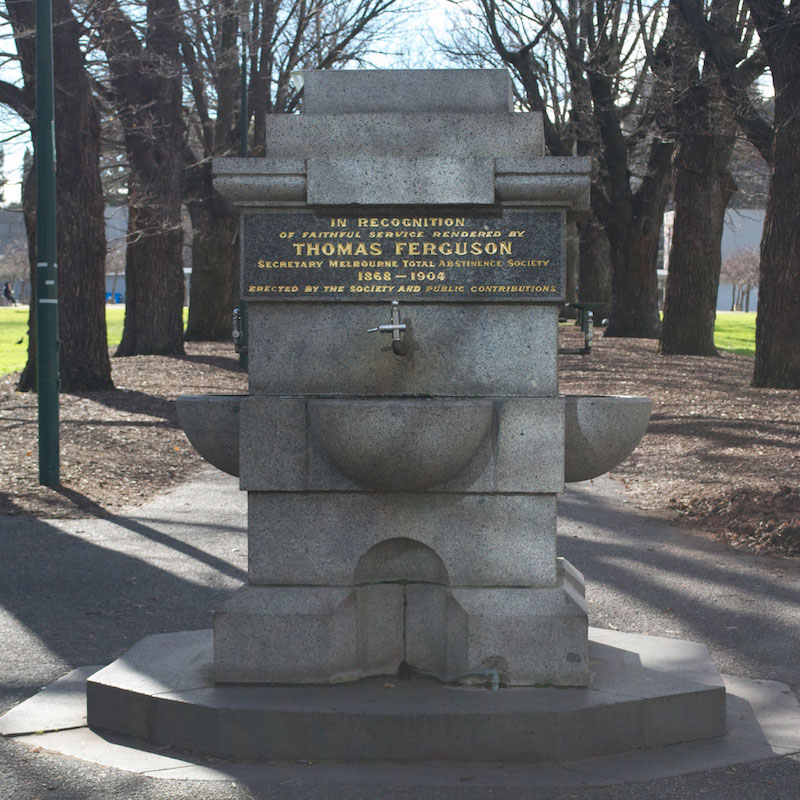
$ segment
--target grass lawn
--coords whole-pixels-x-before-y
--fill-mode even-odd
[[[27,358],[27,338],[28,306],[9,307],[4,305],[0,310],[0,376],[21,370],[25,365]],[[116,347],[121,340],[123,327],[125,309],[125,305],[106,305],[106,317],[108,341],[109,347]],[[184,324],[189,309],[184,308]]]
[[[27,358],[27,336],[28,306],[2,306],[0,310],[0,375],[5,375],[22,369],[25,365]]]
[[[27,330],[28,308],[21,306],[12,307],[4,306],[0,308],[0,376],[21,370],[25,366],[27,355]],[[753,356],[754,352],[755,328],[755,312],[717,312],[715,331],[715,343],[720,350]],[[125,305],[108,305],[106,309],[106,316],[109,346],[114,347],[121,341]],[[184,324],[189,310],[184,308]]]
[[[746,355],[753,356],[755,349],[755,328],[756,312],[732,312],[718,311],[716,316],[715,333],[715,345],[721,350]]]

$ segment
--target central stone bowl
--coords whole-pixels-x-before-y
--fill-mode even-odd
[[[441,484],[458,473],[473,457],[492,427],[493,403],[487,399],[411,398],[349,398],[345,399],[315,399],[308,402],[308,413],[311,432],[329,458],[349,477],[371,488],[387,491],[407,491],[425,489]]]

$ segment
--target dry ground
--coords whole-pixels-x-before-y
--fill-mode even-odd
[[[186,479],[201,469],[205,463],[189,444],[178,424],[174,400],[180,394],[246,392],[247,376],[240,369],[232,346],[219,343],[186,343],[186,357],[142,356],[111,359],[116,391],[60,395],[61,487],[53,489],[38,486],[37,403],[35,394],[14,392],[16,376],[0,377],[0,462],[3,466],[0,487],[0,513],[25,513],[54,518],[85,517],[144,503],[150,496]]]
[[[655,341],[597,338],[592,356],[561,356],[561,390],[566,393],[647,394],[655,403],[647,435],[632,456],[614,471],[637,506],[670,515],[696,526],[699,532],[722,537],[738,549],[800,556],[800,392],[750,388],[752,358],[727,354],[720,359],[657,356]],[[14,392],[15,376],[0,379],[0,513],[64,518],[100,515],[143,502],[155,493],[187,479],[204,465],[178,428],[174,400],[178,394],[246,392],[247,380],[230,345],[210,343],[188,344],[186,358],[147,356],[112,360],[117,391],[61,396],[61,488],[38,487],[36,396]],[[564,344],[577,345],[577,329],[561,326]]]
[[[633,454],[612,473],[623,483],[637,505],[648,510],[668,512],[703,531],[725,539],[733,548],[755,552],[773,552],[800,556],[800,391],[757,389],[750,386],[754,359],[727,353],[719,358],[657,355],[657,342],[650,340],[596,338],[591,357],[561,356],[560,388],[563,393],[604,394],[644,394],[653,398],[653,410],[647,433]],[[574,329],[561,334],[575,337]]]

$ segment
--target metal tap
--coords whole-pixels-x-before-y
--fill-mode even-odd
[[[235,352],[242,354],[246,354],[248,349],[245,340],[243,326],[242,315],[239,307],[233,309],[233,325],[232,336]]]
[[[392,349],[395,354],[399,356],[407,355],[408,347],[404,339],[403,335],[407,328],[407,324],[400,322],[399,301],[391,301],[391,322],[386,324],[382,324],[376,327],[368,329],[368,332],[391,333],[392,337]]]

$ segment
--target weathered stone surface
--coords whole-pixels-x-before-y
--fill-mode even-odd
[[[296,687],[262,686],[214,686],[211,676],[212,631],[192,632],[203,640],[187,642],[183,633],[158,635],[157,646],[147,646],[147,658],[139,658],[134,651],[148,643],[147,638],[127,654],[140,664],[140,673],[116,669],[118,661],[88,680],[103,692],[90,693],[89,725],[133,736],[125,709],[142,708],[144,739],[156,745],[170,745],[219,757],[282,760],[490,761],[531,763],[548,760],[561,762],[652,746],[658,730],[663,744],[724,736],[725,690],[704,646],[685,641],[589,629],[592,680],[588,688],[502,688],[496,693],[483,688],[457,688],[418,678],[410,681],[377,678],[352,684]]]
[[[487,114],[483,113],[427,113],[413,112],[401,114],[380,113],[322,114],[305,115],[269,114],[266,121],[266,154],[269,159],[303,159],[325,157],[350,157],[445,156],[463,158],[487,156],[493,158],[527,158],[544,156],[541,115],[534,113]]]
[[[345,114],[357,112],[399,113],[418,112],[506,113],[514,111],[510,77],[506,69],[473,69],[469,70],[307,70],[303,72],[304,83],[303,114]]]
[[[589,680],[586,604],[570,583],[562,581],[550,588],[452,588],[440,583],[416,583],[413,578],[391,583],[383,581],[351,587],[309,586],[245,586],[214,615],[215,679],[222,682],[333,683],[396,672],[402,662],[450,681],[457,675],[480,683],[494,670],[496,680],[516,686],[544,683],[563,686],[584,685]]]
[[[589,680],[588,643],[588,619],[584,600],[570,583],[561,579],[556,587],[531,590],[522,588],[455,588],[449,593],[451,600],[448,610],[448,655],[458,659],[448,665],[452,673],[492,669],[499,671],[501,682],[516,686],[551,684],[561,686],[584,686]]]
[[[310,400],[308,407],[310,431],[330,459],[349,477],[371,488],[389,491],[404,491],[437,486],[453,476],[468,463],[490,431],[494,415],[492,401],[467,399],[353,399]]]
[[[219,682],[256,683],[321,683],[354,680],[361,676],[354,658],[357,650],[356,631],[355,594],[351,587],[258,587],[246,586],[233,595],[214,614],[214,680]]]
[[[364,206],[386,204],[417,205],[440,203],[445,204],[474,204],[489,205],[495,202],[493,159],[486,157],[446,157],[442,156],[366,157],[312,157],[308,159],[307,200],[312,205],[360,205]]]
[[[269,159],[232,158],[215,159],[213,163],[214,183],[215,189],[226,198],[240,206],[260,206],[301,202],[306,200],[307,184],[305,159],[299,158]]]
[[[249,492],[249,583],[255,585],[313,585],[350,586],[360,558],[371,548],[387,540],[408,539],[430,548],[442,560],[451,586],[553,586],[555,582],[555,495],[461,495],[437,493],[271,493]],[[404,577],[413,582],[417,576],[410,574]]]
[[[448,631],[448,620],[447,609],[449,592],[445,586],[429,583],[411,583],[404,587],[405,650],[404,657],[406,663],[419,670],[426,671],[445,678],[449,675],[448,662],[464,657],[465,653],[448,657],[448,637],[442,633]]]
[[[409,475],[412,464],[422,465],[421,453],[408,448],[409,441],[399,441],[398,450],[382,468],[377,462],[358,465],[357,452],[370,456],[356,421],[347,429],[332,430],[331,408],[344,410],[350,402],[363,409],[364,400],[313,401],[316,412],[315,435],[327,457],[323,458],[314,442],[307,446],[306,400],[291,398],[204,395],[178,397],[179,418],[191,442],[206,460],[229,474],[238,475],[241,467],[237,451],[240,423],[259,438],[246,437],[241,444],[242,488],[268,491],[314,489],[358,489],[358,481],[376,488],[403,490],[433,486],[445,491],[509,491],[560,492],[560,453],[565,452],[565,474],[568,482],[590,479],[611,470],[632,452],[646,429],[651,407],[649,398],[624,396],[567,396],[565,400],[537,398],[495,401],[498,417],[497,435],[487,444],[488,452],[459,479],[448,479],[468,464],[484,441],[488,419],[481,423],[455,415],[467,428],[463,437],[456,438],[450,426],[431,431],[436,412],[421,425],[408,425],[410,431],[431,434],[436,441],[417,438],[418,448],[426,448],[436,462],[429,477]],[[414,403],[441,404],[440,414],[447,416],[454,401],[376,400],[386,403],[390,419],[404,408],[414,416]],[[441,451],[443,444],[459,445],[460,455],[448,460]],[[566,429],[562,437],[559,415],[562,404],[566,404]],[[337,474],[333,462],[351,476],[352,480]],[[386,453],[385,448],[376,447],[373,458]],[[323,413],[326,403],[334,404]]]
[[[495,164],[495,189],[497,201],[513,203],[513,202],[540,203],[546,205],[566,206],[572,211],[588,210],[590,206],[590,184],[591,162],[589,158],[548,156],[528,159],[497,157]]]
[[[523,398],[506,400],[498,403],[498,425],[493,468],[495,490],[505,492],[541,492],[556,493],[563,490],[563,462],[561,456],[564,452],[563,435],[563,398]]]
[[[240,449],[241,473],[240,488],[244,490],[263,489],[290,491],[302,490],[306,484],[307,433],[306,402],[303,398],[282,398],[271,396],[251,395],[243,401],[241,412],[242,429],[248,433],[241,438]]]
[[[153,697],[163,692],[191,690],[206,686],[213,682],[211,666],[211,642],[207,631],[186,631],[177,633],[152,635],[143,639],[118,659],[92,675],[93,680],[87,680],[87,718],[90,726],[110,730],[147,740],[152,734],[150,703]],[[115,690],[120,686],[126,687],[122,693]]]
[[[455,493],[519,492],[541,494],[559,492],[563,487],[563,460],[557,456],[563,449],[563,398],[326,398],[306,398],[253,395],[242,400],[242,421],[251,434],[241,441],[241,488],[256,491],[363,491],[365,487],[397,492],[416,490]]]
[[[254,683],[333,683],[351,681],[374,675],[394,674],[404,658],[404,586],[397,584],[379,584],[343,588],[310,586],[278,587],[243,587],[214,614],[214,677],[217,682]]]
[[[269,116],[265,159],[261,164],[233,161],[216,169],[222,192],[249,212],[243,215],[243,282],[249,310],[250,401],[242,407],[241,485],[249,491],[249,584],[215,616],[217,674],[230,681],[331,682],[378,674],[403,660],[437,675],[479,670],[515,685],[545,682],[568,686],[588,681],[583,580],[578,572],[555,558],[555,499],[565,480],[564,400],[557,395],[557,310],[564,284],[566,215],[587,206],[589,161],[545,158],[541,114],[513,114],[505,71],[306,73],[305,114]],[[393,352],[390,337],[367,332],[392,321],[389,300],[398,300],[404,353]]]
[[[556,396],[557,307],[540,305],[400,305],[400,319],[408,324],[409,355],[399,357],[392,352],[389,336],[366,331],[390,320],[389,302],[369,304],[316,303],[312,304],[253,303],[250,307],[250,392],[277,395],[402,395],[476,397],[514,396],[531,397]]]

